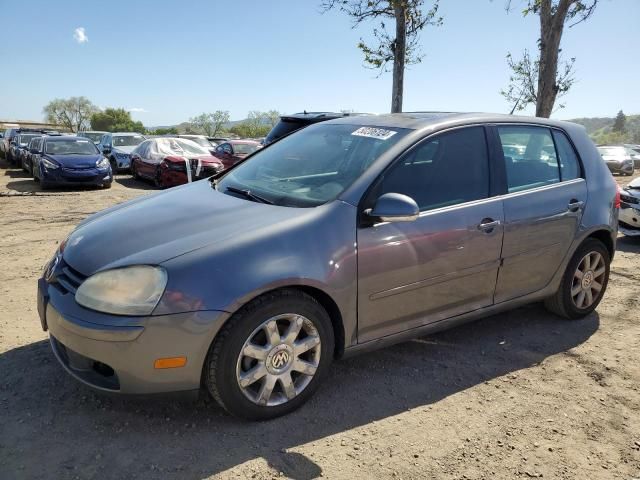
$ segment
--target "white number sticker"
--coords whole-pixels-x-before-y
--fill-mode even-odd
[[[372,127],[360,127],[350,135],[357,136],[366,137],[378,139],[382,140],[386,140],[390,138],[398,132],[385,129]]]

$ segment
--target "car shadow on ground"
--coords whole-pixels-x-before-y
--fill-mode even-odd
[[[152,183],[141,180],[135,180],[132,176],[128,175],[119,174],[113,179],[118,183],[123,186],[127,188],[142,190],[152,190],[156,189]]]
[[[599,316],[595,313],[580,321],[566,321],[552,315],[536,304],[491,317],[447,331],[335,363],[324,384],[310,402],[291,415],[270,422],[248,423],[230,417],[208,400],[191,401],[163,398],[137,399],[108,396],[96,393],[69,378],[57,364],[46,340],[0,353],[0,411],[7,413],[0,416],[0,464],[17,478],[57,476],[70,477],[121,478],[124,471],[132,478],[177,478],[191,480],[201,479],[227,470],[250,460],[262,458],[287,477],[298,479],[317,478],[322,472],[320,466],[307,456],[287,450],[363,425],[428,405],[482,383],[537,364],[552,355],[567,351],[585,342],[599,328]]]
[[[621,236],[617,238],[616,249],[619,251],[630,253],[640,253],[640,236],[636,237]]]

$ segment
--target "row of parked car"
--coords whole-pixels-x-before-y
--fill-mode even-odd
[[[628,144],[622,145],[599,145],[598,149],[603,159],[611,172],[624,175],[632,176],[635,169],[640,169],[640,145]]]
[[[160,188],[175,186],[210,176],[234,165],[266,144],[310,124],[350,115],[341,113],[325,112],[304,112],[298,114],[283,116],[267,137],[259,141],[248,139],[233,139],[200,135],[187,135],[147,136],[134,132],[116,132],[84,131],[72,135],[50,130],[22,128],[12,128],[5,131],[1,148],[8,163],[20,167],[31,175],[44,188],[56,185],[93,185],[110,188],[115,173],[128,171],[137,179],[147,179]]]

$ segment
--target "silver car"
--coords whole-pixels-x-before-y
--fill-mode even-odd
[[[67,372],[83,383],[107,392],[148,393],[207,390],[229,413],[249,419],[266,419],[286,414],[304,403],[316,391],[334,359],[396,343],[542,299],[550,310],[563,318],[578,319],[593,312],[605,292],[615,245],[619,200],[616,185],[582,126],[544,119],[494,115],[417,113],[344,118],[313,125],[269,145],[218,176],[137,199],[88,217],[61,245],[39,279],[38,308],[43,329],[49,330],[53,352]]]
[[[609,170],[613,173],[617,173],[630,176],[634,174],[634,158],[631,150],[623,146],[598,146],[598,149]]]
[[[621,190],[621,206],[619,216],[620,223],[619,228],[620,232],[627,236],[640,236],[640,178],[636,178]]]

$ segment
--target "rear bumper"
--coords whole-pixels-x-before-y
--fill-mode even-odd
[[[92,388],[108,392],[128,394],[149,394],[188,391],[200,388],[201,373],[209,347],[223,320],[224,312],[206,311],[147,317],[126,317],[102,314],[85,309],[77,304],[71,294],[63,294],[40,278],[38,285],[38,309],[43,329],[49,330],[52,350],[63,368],[73,377]],[[187,356],[186,366],[179,368],[156,369],[153,364],[158,358]]]

